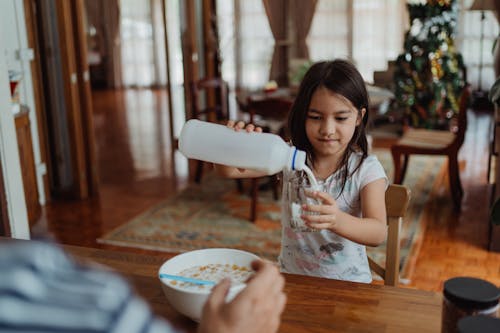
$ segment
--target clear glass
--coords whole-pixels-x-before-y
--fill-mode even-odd
[[[323,187],[322,184],[315,185],[311,185],[304,173],[304,176],[291,178],[287,185],[288,186],[289,200],[289,207],[290,211],[289,217],[290,227],[296,231],[305,232],[316,232],[320,230],[307,227],[300,215],[317,215],[318,213],[306,211],[302,209],[303,204],[312,205],[321,205],[320,201],[310,197],[308,194],[314,191],[322,191]]]

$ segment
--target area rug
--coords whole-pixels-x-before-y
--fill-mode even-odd
[[[99,243],[178,253],[201,248],[224,247],[242,249],[274,261],[279,253],[281,237],[280,218],[280,201],[274,201],[271,190],[259,190],[258,215],[255,223],[249,222],[250,208],[250,196],[237,192],[235,180],[223,179],[211,175],[204,178],[201,184],[194,184],[167,200],[150,209],[128,222],[98,239]],[[409,208],[403,224],[401,236],[401,262],[400,266],[402,283],[408,282],[421,244],[425,228],[420,216],[427,201],[435,178],[443,165],[444,159],[440,157],[420,156],[412,156],[410,162],[404,184],[411,189],[411,199]],[[388,149],[376,149],[373,153],[378,157],[390,179],[392,179],[392,160]],[[383,265],[385,256],[385,244],[375,248],[367,247],[370,257]]]

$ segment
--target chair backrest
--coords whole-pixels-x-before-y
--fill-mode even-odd
[[[255,123],[255,115],[261,116],[260,126],[272,128],[272,123],[279,124],[278,128],[270,131],[281,136],[286,140],[290,140],[290,136],[286,130],[286,126],[288,115],[293,103],[292,99],[270,97],[268,98],[253,98],[249,97],[247,100],[246,110],[250,115],[250,123]]]
[[[399,282],[400,256],[400,236],[401,226],[409,204],[410,198],[410,191],[406,186],[393,184],[387,188],[385,195],[385,199],[387,216],[388,234],[386,246],[386,262],[384,267],[375,262],[370,258],[368,258],[371,269],[383,278],[385,285],[397,286]]]
[[[457,125],[456,138],[454,144],[456,146],[459,148],[461,147],[463,143],[465,138],[465,134],[467,127],[467,111],[469,104],[470,93],[471,94],[469,85],[466,85],[463,89],[460,97],[459,104],[459,108],[457,120]]]
[[[254,99],[250,97],[247,100],[247,110],[250,114],[250,121],[253,121],[253,117],[256,115],[261,115],[264,119],[281,120],[286,120],[289,112],[294,101],[288,99],[280,98],[276,98]]]
[[[228,98],[228,86],[227,82],[220,78],[204,78],[191,83],[190,87],[191,91],[191,112],[190,119],[199,119],[214,122],[221,122],[229,119]]]

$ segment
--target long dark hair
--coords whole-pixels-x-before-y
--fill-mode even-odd
[[[340,174],[342,187],[339,196],[343,191],[348,177],[352,176],[358,169],[368,153],[368,146],[365,129],[368,122],[368,110],[369,102],[368,95],[364,81],[361,75],[352,63],[345,60],[337,59],[332,61],[324,61],[313,64],[306,73],[300,85],[298,93],[290,112],[288,120],[288,127],[292,142],[297,148],[306,152],[310,160],[314,163],[315,157],[312,145],[306,136],[305,124],[309,108],[313,94],[318,88],[322,87],[326,88],[332,92],[342,96],[351,102],[358,112],[358,116],[361,117],[363,107],[366,111],[361,123],[356,126],[353,136],[348,145],[338,167]],[[348,164],[349,158],[353,152],[362,152],[362,157],[355,169],[349,175],[348,168]]]

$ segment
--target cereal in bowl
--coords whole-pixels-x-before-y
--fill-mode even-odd
[[[206,265],[201,265],[195,266],[185,269],[178,273],[180,276],[202,280],[213,281],[217,283],[225,278],[230,278],[233,284],[243,284],[251,276],[253,272],[251,268],[234,264],[208,264]],[[210,289],[213,287],[209,285],[200,285],[188,282],[170,281],[169,283],[185,289],[196,290]]]

